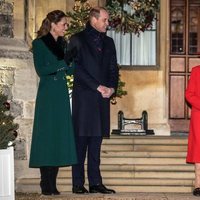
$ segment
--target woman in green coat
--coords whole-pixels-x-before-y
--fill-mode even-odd
[[[31,150],[29,167],[34,168],[40,168],[41,177],[41,181],[40,183],[42,194],[47,195],[56,195],[60,194],[56,187],[56,179],[59,167],[69,166],[77,163],[72,122],[71,118],[70,103],[66,80],[66,73],[69,74],[73,71],[73,67],[70,67],[65,63],[64,58],[63,37],[67,27],[66,15],[61,10],[56,10],[47,14],[46,18],[43,21],[36,39],[33,41],[32,46],[34,63],[36,71],[40,79],[36,101],[34,122],[33,129]]]

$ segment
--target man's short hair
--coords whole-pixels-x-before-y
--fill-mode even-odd
[[[89,15],[89,19],[90,21],[92,17],[96,17],[94,18],[98,19],[100,15],[100,11],[103,10],[107,12],[107,10],[103,7],[95,7],[91,9]]]

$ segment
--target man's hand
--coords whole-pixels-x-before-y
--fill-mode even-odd
[[[99,85],[99,87],[97,89],[101,94],[103,98],[110,98],[111,96],[114,92],[114,88],[109,88],[105,86]]]

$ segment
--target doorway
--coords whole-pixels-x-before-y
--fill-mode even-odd
[[[188,132],[189,128],[190,110],[185,100],[185,91],[192,67],[200,64],[200,0],[170,0],[170,38],[169,71],[168,77],[169,79],[169,123],[172,131],[179,132]]]

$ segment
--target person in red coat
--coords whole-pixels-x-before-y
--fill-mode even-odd
[[[189,163],[194,163],[195,165],[195,188],[193,191],[193,195],[198,196],[200,196],[200,122],[199,124],[200,116],[200,64],[199,66],[193,67],[188,85],[186,91],[185,95],[186,99],[191,106],[191,113],[190,128],[188,140],[188,148],[186,160]]]

